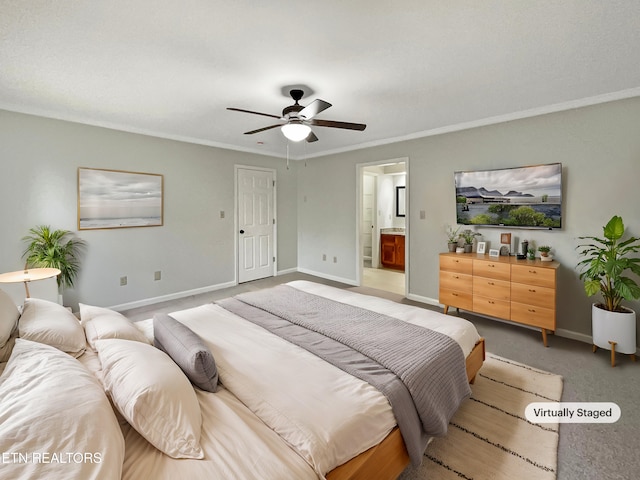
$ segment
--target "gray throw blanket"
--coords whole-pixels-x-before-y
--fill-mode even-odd
[[[218,302],[221,306],[306,349],[332,364],[378,388],[389,400],[413,464],[420,464],[429,436],[440,436],[446,434],[448,422],[461,403],[470,393],[466,373],[464,356],[458,344],[447,336],[388,316],[307,293],[285,285],[244,294]]]

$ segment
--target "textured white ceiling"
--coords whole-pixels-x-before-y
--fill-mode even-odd
[[[290,145],[293,158],[308,157],[592,103],[640,95],[640,0],[400,0],[391,2],[351,0],[298,1],[126,0],[93,1],[87,0],[1,0],[0,5],[0,108],[205,144],[280,156],[286,155],[286,141],[278,129],[248,136],[244,132],[272,124],[273,119],[225,110],[230,106],[279,115],[292,100],[282,94],[282,86],[304,84],[315,92],[300,102],[305,105],[317,97],[334,104],[317,118],[367,123],[365,132],[314,127],[319,142]]]

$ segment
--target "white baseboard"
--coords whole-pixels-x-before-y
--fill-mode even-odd
[[[238,284],[234,281],[198,288],[186,291],[178,292],[162,296],[154,297],[132,302],[108,307],[111,309],[117,311],[122,311],[154,304],[166,301],[169,301],[200,294],[207,293],[218,290],[231,287],[232,287]]]
[[[416,301],[418,302],[428,304],[434,306],[438,306],[442,307],[438,300],[430,297],[426,297],[410,293],[405,296],[410,300]]]
[[[303,273],[326,279],[354,286],[359,286],[353,279],[349,279],[335,276],[311,270],[304,268],[298,268],[297,271]]]
[[[277,271],[276,276],[279,276],[292,273],[297,273],[299,270],[297,268],[293,267],[288,269],[282,270]]]

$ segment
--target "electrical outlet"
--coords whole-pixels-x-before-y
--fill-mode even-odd
[[[325,261],[326,261],[327,256],[325,255],[327,254],[323,254],[322,256],[322,260]]]
[[[219,213],[220,217],[220,219],[224,219],[225,217],[225,213],[222,209]]]
[[[127,284],[127,276],[124,276],[120,277],[120,286],[126,286]]]
[[[154,280],[157,281],[161,280],[161,271],[155,271],[154,274]]]
[[[337,258],[335,255],[333,258],[333,263],[337,263]]]

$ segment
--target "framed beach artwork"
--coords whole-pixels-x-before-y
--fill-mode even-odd
[[[142,227],[163,225],[163,175],[113,170],[85,168],[79,167],[78,172],[78,230]]]

